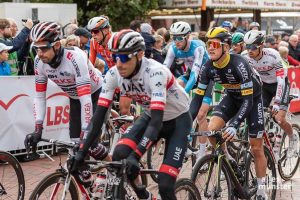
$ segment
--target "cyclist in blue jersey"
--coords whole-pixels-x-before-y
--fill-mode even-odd
[[[170,32],[173,39],[173,42],[168,50],[168,52],[164,64],[166,67],[170,68],[174,60],[183,61],[188,69],[186,73],[178,78],[178,82],[185,90],[188,94],[192,89],[196,88],[199,73],[200,69],[206,62],[209,58],[208,54],[206,50],[204,42],[200,40],[193,40],[189,39],[191,31],[191,26],[186,22],[180,21],[171,25]],[[192,114],[193,120],[197,117],[198,122],[200,130],[204,131],[207,130],[207,125],[206,117],[209,107],[212,98],[211,93],[212,90],[207,90],[205,97],[202,102],[199,102],[199,105],[190,110]],[[206,141],[206,137],[200,137],[200,149],[197,158],[199,158],[205,153]],[[212,88],[214,84],[210,84]],[[194,109],[197,108],[197,110]]]

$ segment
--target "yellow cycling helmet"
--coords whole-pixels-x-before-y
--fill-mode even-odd
[[[213,38],[219,39],[222,41],[220,42],[229,43],[227,44],[231,45],[232,36],[231,35],[225,28],[219,27],[215,27],[211,29],[207,32],[206,37],[208,39],[215,39]]]

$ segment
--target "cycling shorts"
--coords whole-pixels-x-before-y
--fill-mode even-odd
[[[253,106],[251,111],[246,118],[248,126],[249,126],[249,137],[252,138],[260,138],[263,136],[264,128],[264,119],[263,108],[262,97],[258,96],[253,98]],[[214,109],[212,113],[213,116],[217,116],[223,119],[226,123],[237,114],[242,104],[242,101],[239,101],[231,97],[230,94],[227,93],[226,92],[221,101]]]

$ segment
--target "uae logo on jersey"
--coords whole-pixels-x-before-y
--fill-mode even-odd
[[[159,83],[156,83],[157,88],[158,87],[162,86],[161,82],[157,82]]]

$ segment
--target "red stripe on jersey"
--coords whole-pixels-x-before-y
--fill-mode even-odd
[[[98,101],[97,105],[105,107],[107,107],[107,109],[110,105],[112,101],[112,100],[107,99],[103,98],[99,98]]]
[[[173,74],[171,79],[167,84],[167,89],[169,89],[173,84],[175,80],[174,75],[173,77]]]
[[[151,101],[150,108],[152,110],[164,110],[165,106],[165,103],[164,102],[156,101]]]
[[[88,85],[78,86],[77,88],[77,92],[79,97],[86,95],[90,95],[91,93],[91,86],[89,83]]]
[[[124,139],[120,139],[118,143],[116,144],[118,145],[122,145],[120,144],[128,146],[133,150],[135,150],[137,145],[133,140],[126,138],[122,138]]]
[[[164,164],[162,164],[159,170],[159,172],[165,173],[172,176],[176,178],[178,175],[180,170],[174,167]]]
[[[141,157],[144,155],[137,149],[136,148],[135,153],[136,153]]]
[[[41,83],[43,84],[36,83],[36,91],[39,92],[45,92],[47,88],[47,83]]]
[[[276,76],[279,77],[285,76],[284,75],[284,69],[281,69],[276,71]]]

